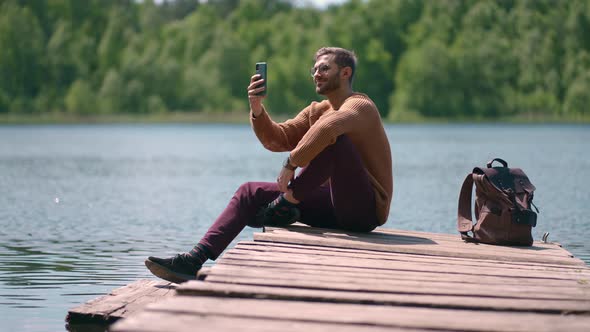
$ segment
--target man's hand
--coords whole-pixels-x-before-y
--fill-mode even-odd
[[[262,100],[267,96],[265,95],[261,96],[257,95],[259,93],[265,90],[265,86],[260,86],[264,81],[259,74],[256,74],[251,77],[250,83],[248,87],[248,94],[250,106],[254,117],[259,116],[262,112],[263,108],[262,107]]]
[[[286,192],[289,190],[288,187],[290,181],[294,178],[294,174],[295,172],[294,170],[290,170],[284,167],[283,166],[277,178],[277,183],[280,191],[282,192]]]

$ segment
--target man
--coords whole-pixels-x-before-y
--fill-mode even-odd
[[[198,244],[190,252],[163,259],[150,256],[145,263],[149,270],[155,275],[166,280],[178,283],[197,278],[196,274],[207,259],[216,259],[245,226],[260,227],[264,225],[287,225],[297,220],[310,226],[343,229],[350,231],[369,232],[386,222],[389,211],[393,188],[392,165],[390,146],[376,106],[368,96],[352,91],[352,83],[356,68],[356,57],[354,53],[343,48],[323,47],[316,52],[314,65],[311,71],[317,93],[328,98],[320,102],[313,102],[294,118],[282,123],[274,123],[261,102],[266,97],[259,95],[265,88],[259,75],[252,75],[248,90],[252,128],[260,141],[270,151],[290,151],[275,182],[249,182],[240,186],[224,210]],[[296,176],[294,171],[298,168],[302,168]]]

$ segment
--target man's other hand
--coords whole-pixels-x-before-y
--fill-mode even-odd
[[[265,95],[261,96],[257,94],[265,90],[265,87],[261,84],[265,82],[263,78],[262,80],[259,74],[256,74],[251,77],[251,81],[248,87],[248,95],[250,106],[252,112],[254,117],[259,116],[262,112],[263,108],[262,107],[262,100],[267,96]]]

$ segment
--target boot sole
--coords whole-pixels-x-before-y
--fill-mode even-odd
[[[286,226],[290,225],[294,223],[300,219],[300,212],[297,208],[295,211],[296,211],[295,215],[293,216],[288,220],[284,222],[280,222],[272,224],[264,225],[267,226],[277,226],[279,227]]]
[[[179,273],[172,271],[165,267],[148,259],[145,260],[145,264],[149,271],[154,275],[162,279],[175,283],[179,284],[191,280],[196,280],[196,275],[194,276]]]

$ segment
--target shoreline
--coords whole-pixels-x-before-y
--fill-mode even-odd
[[[206,112],[174,112],[154,114],[112,114],[76,115],[61,113],[29,114],[0,114],[0,125],[48,125],[53,124],[57,125],[78,124],[173,124],[177,123],[244,124],[249,124],[249,111],[235,111],[233,112],[214,113]],[[585,125],[590,124],[590,116],[586,116],[571,118],[560,118],[553,116],[542,117],[520,116],[492,119],[470,118],[425,118],[411,116],[413,117],[384,118],[383,123],[388,124],[540,124],[552,124]],[[281,122],[294,116],[294,114],[271,114],[273,120]]]

